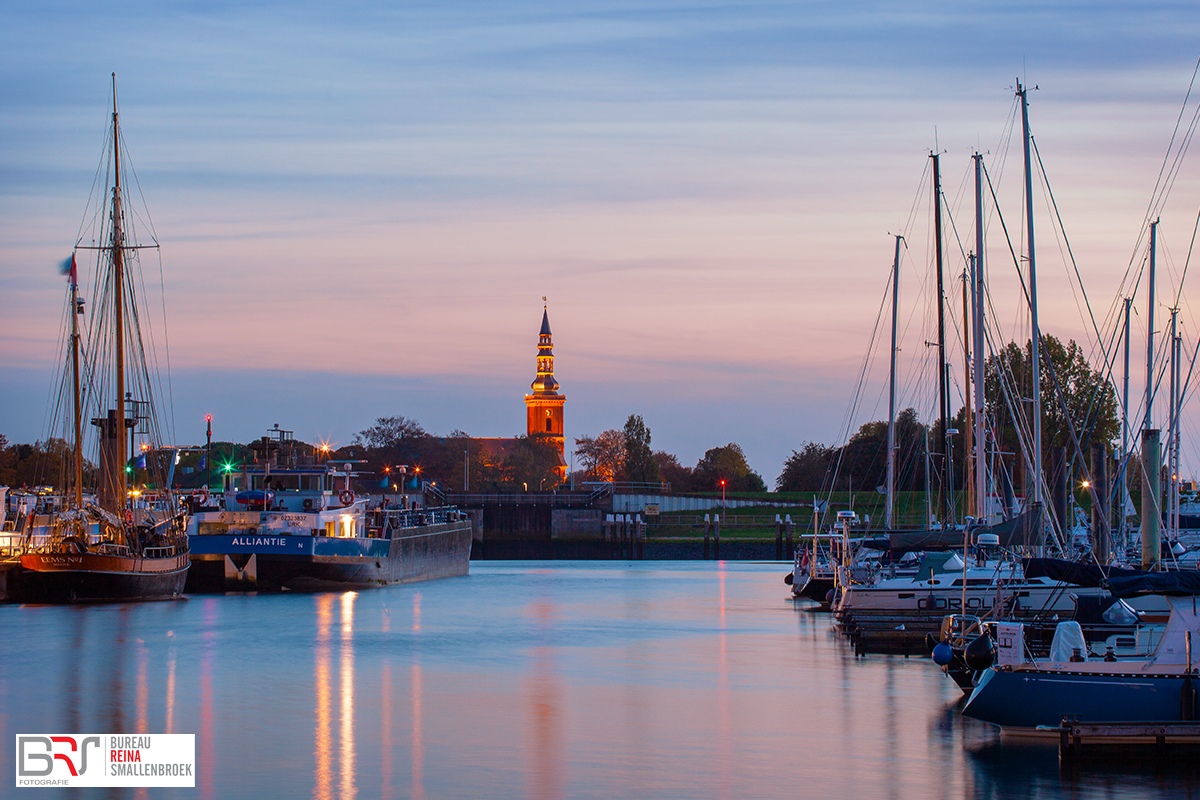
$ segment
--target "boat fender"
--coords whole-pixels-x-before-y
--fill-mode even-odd
[[[348,506],[354,503],[355,497],[354,492],[348,489],[342,491],[338,497],[344,506]]]
[[[948,643],[943,641],[937,644],[932,651],[932,658],[935,664],[945,667],[950,664],[953,658],[953,651],[951,647]]]
[[[964,653],[964,660],[968,668],[975,671],[987,669],[995,662],[995,649],[990,636],[984,634],[971,641],[966,647]]]
[[[830,589],[826,594],[825,599],[827,603],[832,603],[834,600],[836,595],[835,593],[835,589]]]
[[[1181,689],[1181,704],[1180,717],[1181,721],[1195,721],[1197,718],[1197,690],[1191,675],[1185,675]]]
[[[792,585],[794,581],[793,573],[789,572],[784,576],[783,580],[786,585]]]

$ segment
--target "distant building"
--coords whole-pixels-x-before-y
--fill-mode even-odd
[[[567,473],[567,464],[565,460],[564,407],[566,396],[558,393],[560,386],[554,376],[554,361],[552,335],[545,306],[539,335],[536,376],[531,385],[531,393],[524,396],[527,409],[527,434],[531,437],[545,438],[558,448],[560,464],[558,471],[560,480],[565,480]]]
[[[559,385],[554,376],[552,335],[545,307],[539,335],[536,376],[531,386],[531,393],[524,396],[527,409],[527,435],[548,441],[556,447],[559,457],[559,464],[555,470],[560,481],[565,481],[568,471],[565,454],[564,416],[563,407],[567,397],[558,393]],[[518,439],[509,437],[473,437],[470,442],[477,448],[484,467],[500,468],[512,453]]]

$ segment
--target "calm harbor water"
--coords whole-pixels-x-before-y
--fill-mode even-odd
[[[0,686],[3,786],[14,786],[14,734],[58,732],[172,732],[197,734],[197,789],[103,790],[104,796],[214,798],[266,797],[361,798],[759,797],[948,798],[975,797],[1200,797],[1194,771],[1105,765],[1062,776],[1054,747],[1003,745],[993,728],[960,717],[961,694],[927,659],[855,655],[828,620],[790,597],[782,565],[711,562],[554,562],[473,562],[469,577],[355,593],[201,596],[178,602],[117,606],[0,608],[5,633]]]

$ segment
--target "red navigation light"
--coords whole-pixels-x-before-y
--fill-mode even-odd
[[[212,418],[212,415],[210,414],[208,415],[206,415],[206,421],[211,422]]]
[[[725,479],[721,479],[720,481],[720,485],[723,486],[727,485],[726,484],[726,480]]]

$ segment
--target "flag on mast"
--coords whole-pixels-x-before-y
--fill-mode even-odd
[[[68,275],[71,285],[77,285],[77,269],[75,252],[73,252],[70,258],[63,260],[60,265],[60,272],[64,275]]]

